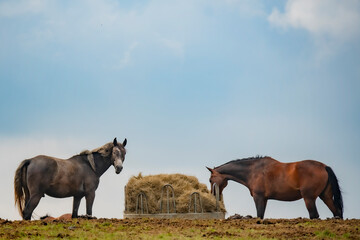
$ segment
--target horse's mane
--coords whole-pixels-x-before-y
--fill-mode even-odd
[[[223,166],[229,164],[234,163],[234,164],[242,162],[241,163],[249,162],[250,164],[252,161],[261,159],[266,158],[272,158],[268,156],[264,156],[256,155],[258,156],[245,158],[233,160],[221,165],[217,167],[215,167],[215,169]]]
[[[102,157],[109,157],[112,152],[112,150],[113,146],[114,146],[112,142],[109,142],[102,146],[94,149],[92,150],[86,150],[82,151],[79,155],[87,155],[95,153],[97,153],[101,154]]]
[[[102,146],[94,149],[90,151],[91,150],[85,150],[83,151],[78,155],[83,156],[87,155],[86,156],[87,161],[89,162],[93,170],[96,171],[95,164],[94,160],[93,153],[99,153],[103,158],[109,157],[112,152],[113,144],[114,143],[110,142]]]

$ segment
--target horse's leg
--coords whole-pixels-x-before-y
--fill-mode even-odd
[[[39,202],[42,196],[45,196],[42,194],[38,194],[40,193],[32,195],[31,196],[27,203],[23,212],[23,216],[24,220],[30,220],[32,215],[33,210],[35,209]]]
[[[95,196],[95,191],[87,193],[86,197],[85,195],[86,201],[86,213],[88,216],[92,216],[92,208]]]
[[[78,216],[78,211],[79,207],[82,197],[78,197],[74,196],[73,203],[72,219],[73,218],[77,218]]]
[[[333,214],[335,218],[337,216],[341,217],[340,216],[339,212],[336,208],[334,204],[333,198],[331,190],[331,186],[329,185],[328,185],[322,194],[319,196],[322,201],[326,204]]]
[[[29,189],[27,188],[24,189],[25,195],[25,207],[27,205],[30,199],[30,196]]]
[[[316,198],[310,198],[304,197],[304,199],[306,206],[308,210],[310,219],[314,219],[319,218],[319,216],[316,206],[315,202]]]
[[[264,218],[264,214],[266,207],[267,203],[267,199],[262,195],[254,195],[254,197],[253,198],[256,206],[257,212],[257,217],[261,218],[262,219]]]

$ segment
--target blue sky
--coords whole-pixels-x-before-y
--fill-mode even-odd
[[[259,155],[269,155],[283,162],[314,159],[332,166],[344,189],[345,217],[360,217],[360,209],[356,200],[360,195],[353,183],[359,183],[360,101],[360,4],[357,0],[287,1],[252,1],[246,0],[206,1],[66,1],[23,0],[19,1],[0,1],[0,162],[7,166],[1,170],[1,189],[9,193],[10,197],[0,200],[2,218],[19,219],[18,213],[12,207],[12,185],[13,173],[21,160],[40,154],[45,154],[67,158],[86,148],[95,148],[116,138],[128,138],[128,154],[123,173],[116,177],[111,169],[103,177],[95,198],[94,215],[108,217],[121,217],[123,209],[123,187],[129,177],[140,172],[149,174],[178,172],[197,176],[201,182],[208,183],[208,173],[204,166],[214,167],[233,159]],[[256,214],[253,202],[246,188],[234,182],[225,189],[224,198],[228,213]],[[291,203],[276,202],[269,204],[265,217],[307,217],[307,212],[302,201]],[[37,211],[39,215],[43,213],[59,214],[71,211],[71,201],[46,198],[41,201]],[[321,201],[317,203],[321,217],[331,216]],[[110,198],[116,210],[105,205]]]

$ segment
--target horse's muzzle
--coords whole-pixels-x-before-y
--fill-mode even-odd
[[[123,167],[122,166],[118,166],[116,167],[115,168],[116,174],[118,174],[122,171]]]

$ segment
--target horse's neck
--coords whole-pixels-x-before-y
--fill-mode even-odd
[[[216,169],[220,174],[225,175],[228,180],[232,180],[240,183],[246,186],[248,185],[248,181],[250,169],[252,164],[248,162],[242,162],[241,161],[234,163],[230,163],[223,165]]]
[[[93,155],[95,164],[95,170],[96,174],[99,178],[111,165],[111,160],[103,157],[98,153],[94,153]]]

